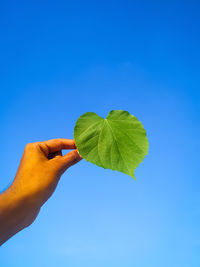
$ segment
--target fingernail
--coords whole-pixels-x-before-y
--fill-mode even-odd
[[[82,158],[82,157],[79,152],[77,148],[78,155]]]

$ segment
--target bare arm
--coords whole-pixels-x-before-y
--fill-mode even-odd
[[[53,193],[62,174],[71,166],[81,160],[81,157],[78,153],[75,146],[74,140],[68,139],[54,139],[42,142],[31,143],[26,146],[18,169],[14,180],[11,186],[4,192],[0,196],[0,245],[1,245],[18,232],[28,226],[34,221],[38,214],[42,205],[44,204]],[[64,156],[62,156],[61,149],[74,149]]]

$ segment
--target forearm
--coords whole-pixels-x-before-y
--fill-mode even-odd
[[[33,222],[37,215],[39,211],[39,209],[32,209],[28,200],[14,193],[10,187],[6,191],[1,194],[0,195],[0,245],[1,245],[18,232],[28,226]]]

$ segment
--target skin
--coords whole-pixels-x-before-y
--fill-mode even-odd
[[[16,175],[12,184],[9,188],[0,195],[0,245],[1,245],[18,232],[32,224],[38,215],[41,207],[51,196],[55,190],[61,176],[69,167],[77,163],[82,159],[76,148],[74,140],[68,139],[62,139],[54,139],[42,142],[38,142],[27,144],[24,150]],[[74,149],[67,154],[62,157],[62,149]]]

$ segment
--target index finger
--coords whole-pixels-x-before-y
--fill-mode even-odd
[[[48,153],[51,153],[59,151],[63,149],[76,149],[75,141],[72,139],[68,139],[56,138],[58,139],[53,139],[42,142],[39,143],[45,145],[48,149]]]

